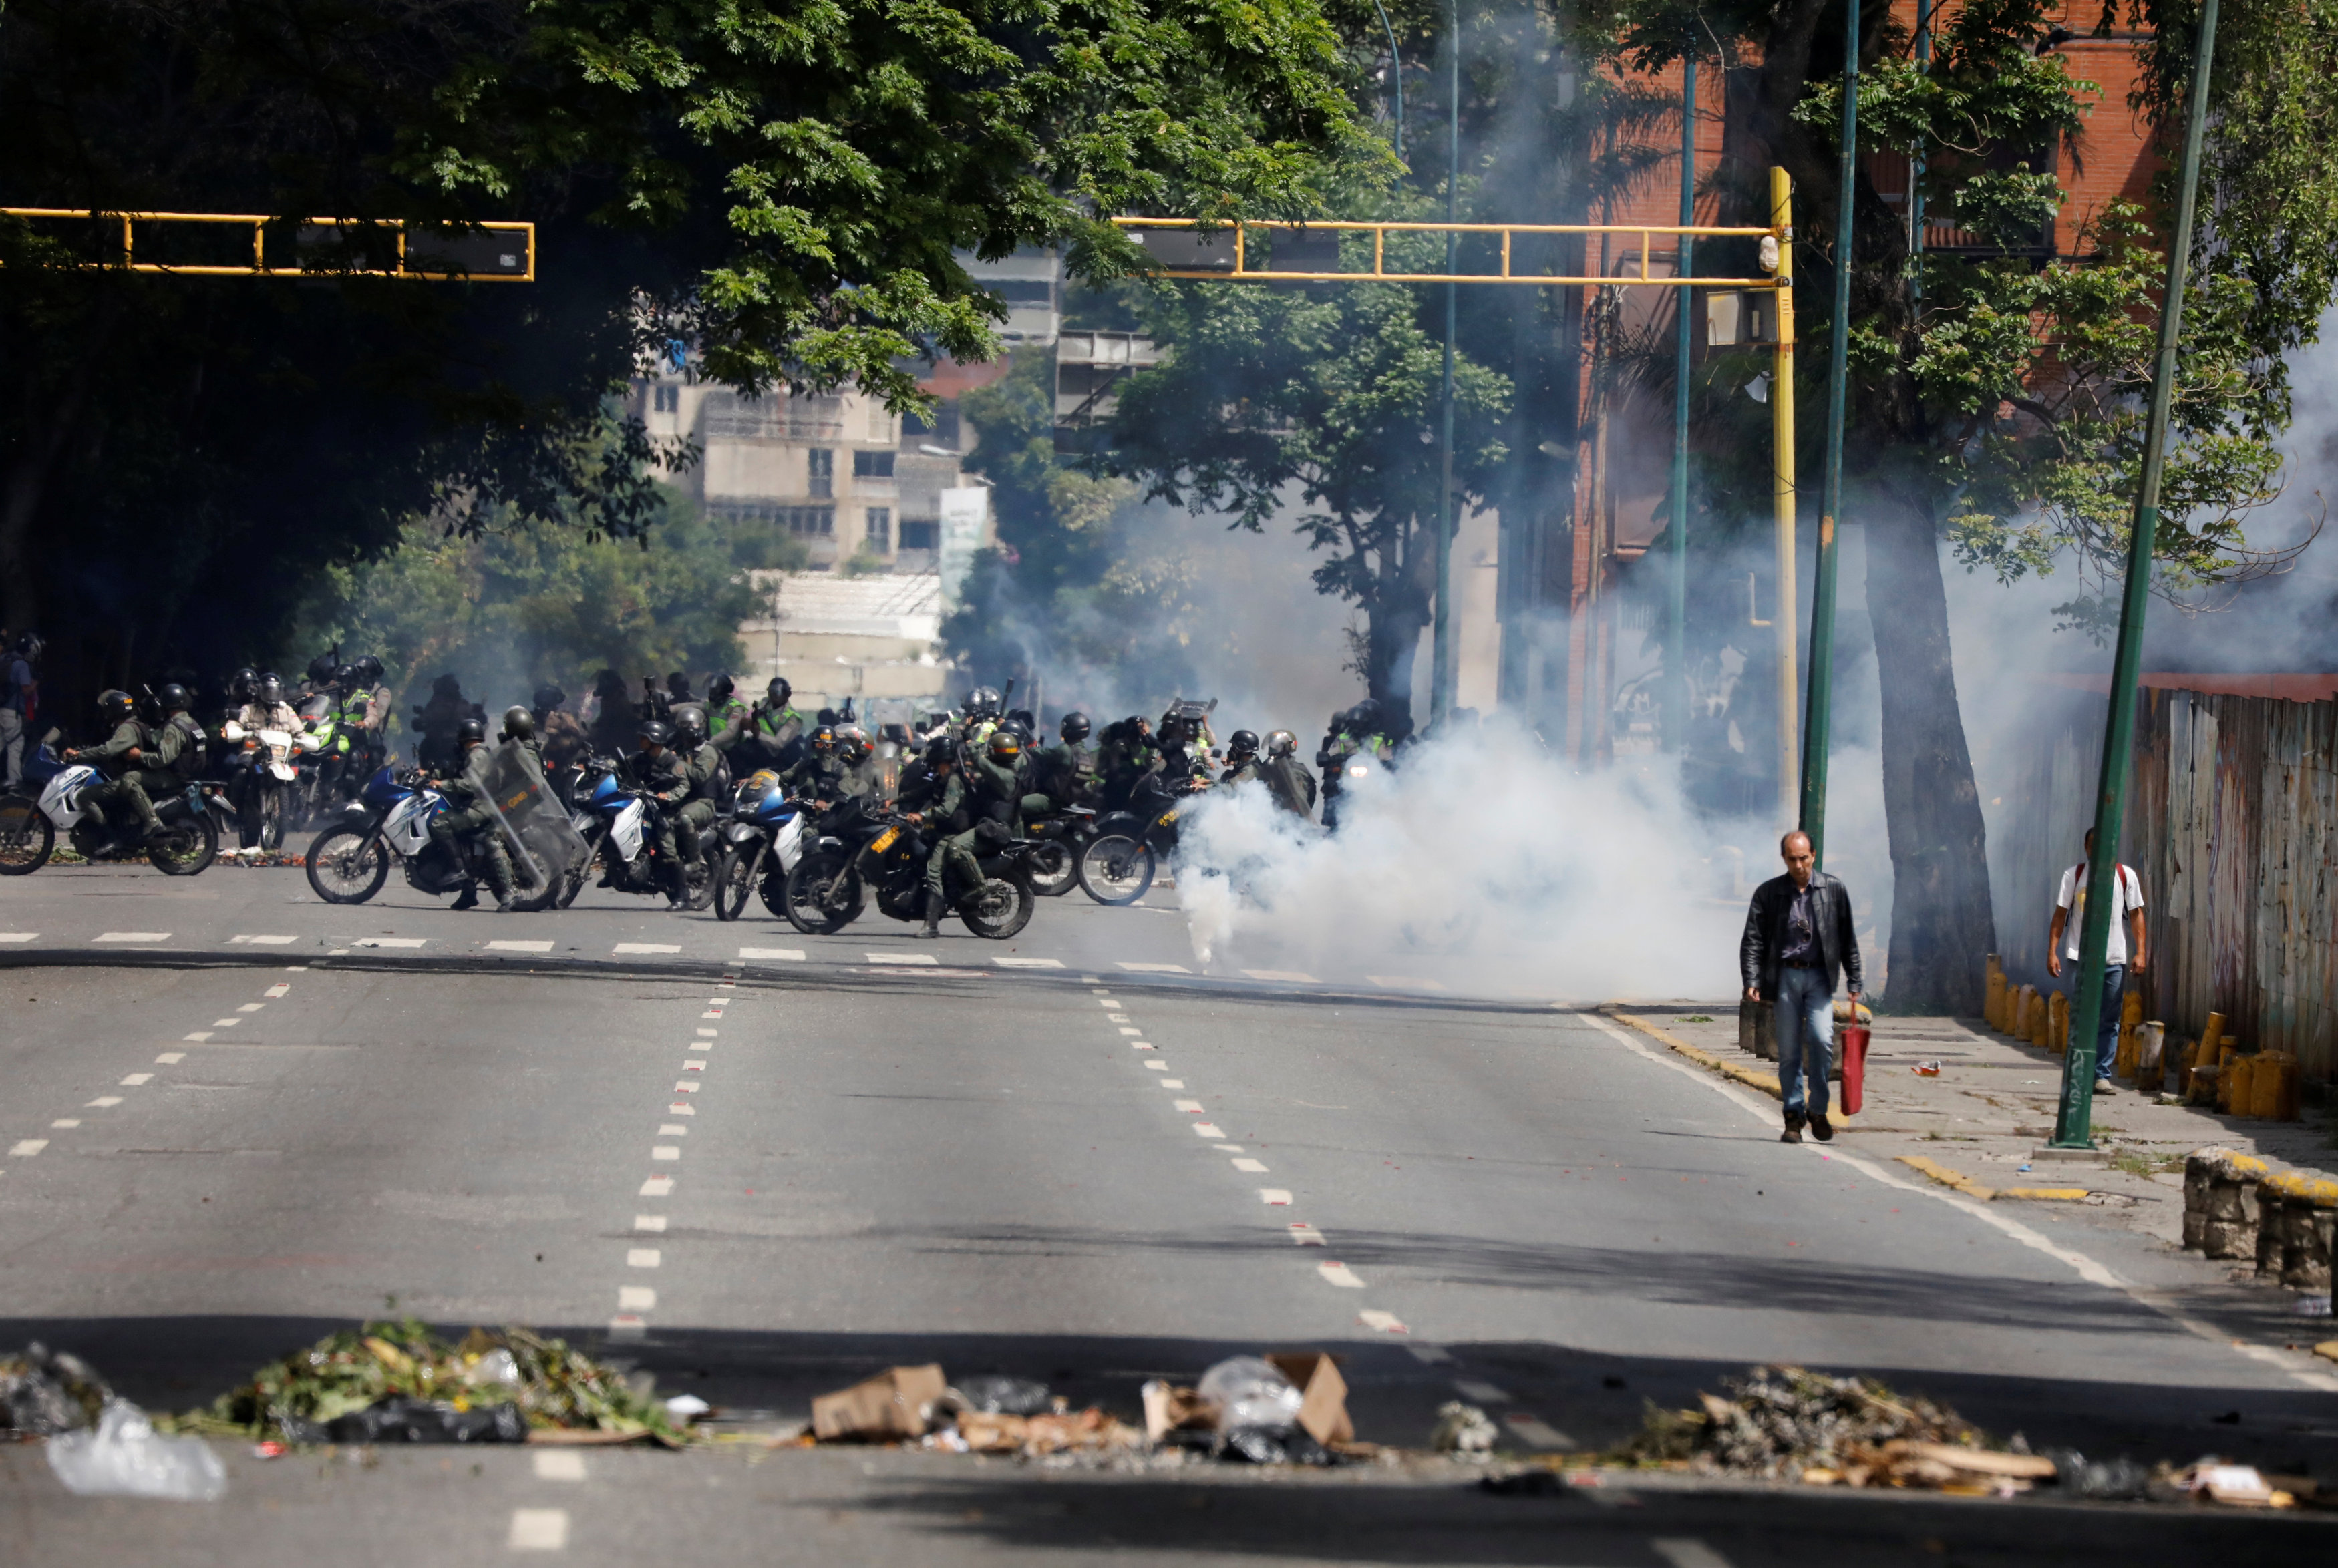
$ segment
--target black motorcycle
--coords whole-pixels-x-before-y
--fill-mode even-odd
[[[873,893],[879,912],[897,920],[914,923],[923,918],[926,866],[932,844],[899,814],[871,810],[855,799],[835,808],[820,825],[820,834],[789,875],[785,890],[785,914],[792,925],[808,935],[833,935],[859,916]],[[1026,926],[1036,905],[1027,866],[1032,840],[1010,838],[1002,826],[988,824],[976,858],[985,879],[978,890],[964,887],[952,868],[944,888],[950,907],[975,935],[994,940],[1013,937]]]
[[[1100,818],[1077,857],[1077,875],[1080,885],[1096,902],[1116,906],[1133,905],[1151,887],[1159,862],[1173,854],[1178,841],[1176,823],[1184,797],[1206,787],[1195,779],[1181,789],[1166,784],[1159,774],[1147,774],[1135,781],[1125,808]]]
[[[1078,884],[1078,862],[1082,850],[1095,833],[1102,815],[1091,807],[1075,805],[1055,813],[1026,820],[1026,834],[1033,841],[1026,858],[1032,889],[1039,897],[1051,897],[1065,895]]]

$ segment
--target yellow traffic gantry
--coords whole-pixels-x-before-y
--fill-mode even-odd
[[[114,249],[87,263],[91,268],[166,275],[300,278],[364,276],[421,281],[531,282],[535,280],[535,224],[526,221],[495,220],[454,224],[316,218],[291,220],[280,215],[9,207],[0,209],[6,216],[44,222],[74,221],[98,229]],[[157,260],[152,241],[142,252],[140,229],[192,227],[203,230],[241,228],[250,230],[250,260],[242,260],[240,241],[229,249],[236,260]],[[290,262],[269,260],[271,230],[280,254],[290,249]]]

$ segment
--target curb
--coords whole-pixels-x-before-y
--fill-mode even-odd
[[[2014,1188],[1999,1190],[1984,1186],[1960,1172],[1943,1166],[1922,1155],[1902,1155],[1894,1158],[1932,1181],[1982,1201],[2001,1200],[2051,1201],[2083,1201],[2088,1195],[2088,1188]]]
[[[1749,1069],[1681,1040],[1632,1014],[1618,1010],[1615,1004],[1597,1009],[1604,1015],[1643,1033],[1675,1053],[1706,1069],[1763,1093],[1774,1099],[1783,1100],[1781,1083],[1775,1075]]]

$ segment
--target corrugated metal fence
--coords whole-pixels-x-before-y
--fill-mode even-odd
[[[2143,979],[2148,1016],[2166,1020],[2172,1035],[2195,1036],[2212,1010],[2226,1014],[2229,1030],[2251,1046],[2294,1051],[2307,1077],[2327,1081],[2338,1074],[2338,705],[2159,689],[2144,691],[2120,857],[2145,882],[2151,972]],[[1991,877],[2001,954],[2014,980],[2052,985],[2045,968],[2047,926],[2061,871],[2079,859],[2097,781],[2103,702],[2074,694],[2030,729],[1989,815]]]

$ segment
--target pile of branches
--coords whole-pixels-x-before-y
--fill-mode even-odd
[[[1724,1379],[1726,1396],[1702,1393],[1700,1410],[1665,1411],[1650,1406],[1642,1432],[1627,1442],[1619,1456],[1629,1462],[1679,1465],[1704,1473],[1788,1480],[1905,1485],[1945,1485],[1959,1476],[1998,1475],[2030,1480],[2051,1477],[2052,1463],[2017,1452],[1994,1452],[1985,1436],[1947,1406],[1921,1397],[1898,1395],[1872,1378],[1828,1377],[1793,1367],[1758,1367],[1743,1377]]]

